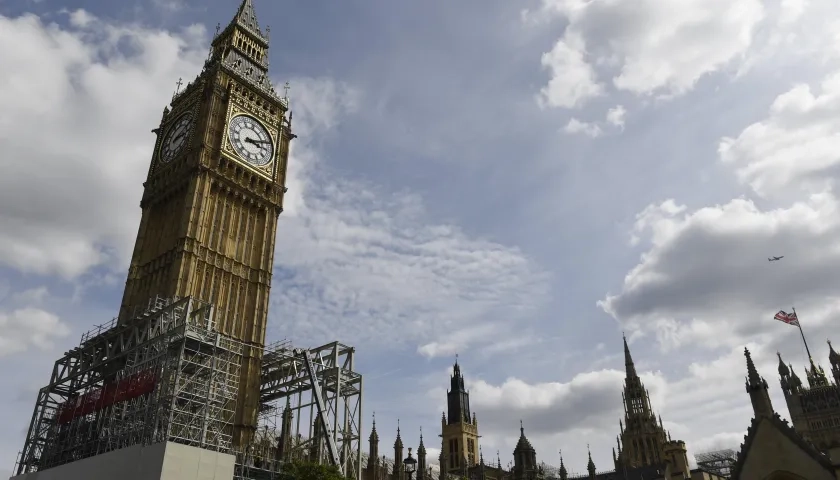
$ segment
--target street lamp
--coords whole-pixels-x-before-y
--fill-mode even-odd
[[[412,475],[416,469],[417,460],[412,457],[411,448],[408,448],[408,457],[403,460],[404,466],[404,470],[408,475],[408,480],[412,480]]]

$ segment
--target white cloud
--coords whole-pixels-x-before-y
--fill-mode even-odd
[[[21,66],[0,82],[0,137],[9,158],[20,160],[5,163],[0,178],[0,202],[11,207],[0,212],[0,263],[21,271],[75,278],[99,264],[122,268],[135,238],[139,213],[138,204],[154,138],[148,131],[156,125],[178,77],[191,78],[200,71],[209,41],[202,29],[193,27],[176,34],[101,21],[85,11],[72,12],[70,27],[47,26],[34,16],[0,19],[0,41],[15,48],[0,49],[0,61]],[[492,314],[514,319],[538,305],[545,292],[544,274],[516,249],[469,236],[456,225],[428,220],[421,198],[409,192],[392,193],[357,180],[335,178],[320,158],[323,138],[360,104],[361,92],[348,85],[328,78],[300,78],[290,80],[295,132],[300,136],[293,144],[287,204],[278,233],[276,261],[281,272],[275,276],[272,315],[293,327],[291,333],[318,342],[322,337],[378,341],[373,332],[390,331],[395,339],[431,343],[450,325],[466,326]],[[494,343],[491,334],[462,339],[462,349],[479,341]],[[42,58],[34,65],[25,58]],[[43,188],[31,189],[33,180]],[[116,46],[130,44],[131,50]]]
[[[0,203],[5,206],[0,214],[0,264],[25,272],[74,278],[95,265],[106,263],[112,266],[125,264],[137,230],[140,210],[137,206],[154,139],[149,130],[155,126],[174,86],[173,79],[198,73],[206,55],[206,39],[201,28],[188,29],[180,35],[96,21],[92,15],[79,10],[71,15],[71,24],[65,30],[29,14],[15,19],[0,16],[0,46],[0,64],[16,66],[0,79],[0,143],[4,145],[5,159],[0,177]],[[130,50],[117,45],[131,45]]]
[[[571,118],[563,129],[563,132],[570,135],[582,134],[591,138],[596,138],[601,136],[605,133],[601,125],[615,127],[623,131],[625,123],[626,110],[621,104],[611,108],[607,111],[603,122],[586,122],[574,117]]]
[[[70,330],[55,314],[36,308],[29,307],[7,312],[0,311],[0,357],[26,351],[31,347],[46,349],[52,346],[52,342],[69,334]]]
[[[623,128],[625,124],[626,110],[622,105],[616,105],[615,107],[611,108],[607,112],[606,117],[606,121],[610,124],[618,127]]]
[[[840,283],[840,202],[832,189],[840,164],[835,137],[840,133],[840,125],[836,121],[839,75],[831,74],[823,81],[820,95],[814,95],[807,86],[797,86],[775,98],[767,118],[746,127],[738,136],[721,140],[719,151],[722,162],[733,167],[738,179],[758,194],[788,205],[765,209],[748,198],[735,198],[728,203],[692,210],[671,200],[649,206],[637,216],[631,243],[638,244],[644,235],[650,247],[642,256],[639,264],[626,275],[620,294],[610,295],[599,305],[628,326],[655,334],[664,348],[675,348],[700,339],[707,346],[736,344],[778,325],[767,324],[775,311],[793,305],[808,306],[810,321],[820,328],[840,313],[840,298],[831,286]],[[767,263],[767,256],[785,255],[780,263]],[[733,316],[740,317],[733,330]],[[717,335],[724,328],[731,335]]]
[[[722,162],[735,167],[739,181],[747,184],[759,195],[787,200],[801,196],[802,192],[821,190],[834,184],[840,173],[840,78],[840,71],[827,76],[820,84],[818,92],[814,92],[810,86],[801,84],[778,96],[770,108],[768,117],[747,127],[736,138],[724,138],[720,143],[719,150]]]
[[[551,67],[553,76],[541,93],[542,105],[570,108],[579,106],[602,91],[594,67],[613,75],[612,83],[618,89],[638,94],[678,95],[690,90],[703,75],[718,71],[747,52],[751,45],[755,31],[765,14],[761,0],[678,0],[663,2],[655,0],[634,1],[624,0],[602,1],[564,0],[544,0],[540,12],[529,12],[525,18],[563,16],[568,22],[563,36],[551,51],[543,55],[542,65]]]
[[[571,118],[563,130],[566,134],[583,134],[592,138],[598,137],[603,133],[601,129],[597,124],[593,123],[582,122],[576,118]]]
[[[596,81],[596,74],[593,68],[587,63],[585,47],[582,37],[575,35],[568,34],[557,41],[552,50],[543,54],[541,60],[542,67],[551,71],[551,78],[546,86],[542,88],[537,98],[539,104],[542,108],[549,107],[575,108],[581,106],[590,99],[603,95],[604,87]]]

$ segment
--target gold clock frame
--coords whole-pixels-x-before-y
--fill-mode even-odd
[[[269,179],[272,178],[276,167],[279,154],[279,146],[280,132],[258,114],[248,109],[234,101],[230,101],[226,118],[222,144],[222,153],[228,158],[237,162],[237,164],[250,169]],[[270,161],[264,165],[258,166],[252,164],[237,154],[230,141],[229,135],[231,120],[235,117],[240,115],[245,115],[251,118],[265,128],[268,133],[272,143],[272,157]]]

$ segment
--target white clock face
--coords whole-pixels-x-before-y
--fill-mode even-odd
[[[230,122],[228,133],[229,140],[233,148],[239,156],[249,163],[256,166],[262,166],[266,165],[272,161],[274,152],[274,146],[270,135],[266,128],[254,118],[246,115],[240,115],[233,118]]]
[[[192,118],[190,114],[184,114],[175,121],[168,129],[163,140],[160,151],[160,157],[163,163],[167,163],[179,154],[186,144],[192,122]]]

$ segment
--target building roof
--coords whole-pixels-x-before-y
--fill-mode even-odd
[[[789,425],[787,421],[781,419],[779,415],[776,414],[771,417],[765,417],[753,418],[747,432],[744,442],[741,446],[736,463],[732,471],[731,479],[739,479],[748,454],[755,438],[757,434],[758,428],[762,421],[766,421],[790,440],[798,447],[830,472],[834,472],[834,468],[829,459],[808,442]]]

